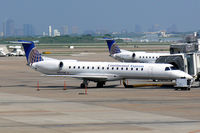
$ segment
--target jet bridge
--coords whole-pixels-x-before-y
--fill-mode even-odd
[[[164,56],[160,56],[156,61],[156,63],[166,63],[174,65],[176,68],[181,70],[195,77],[195,80],[199,80],[200,78],[200,41],[199,38],[197,42],[189,43],[185,43],[171,44],[170,47],[170,51],[171,55]]]

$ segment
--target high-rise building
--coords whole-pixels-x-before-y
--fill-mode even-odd
[[[152,25],[152,26],[149,30],[149,32],[156,32],[161,30],[161,28],[159,24],[156,24]]]
[[[51,25],[49,25],[48,30],[49,35],[51,38],[52,34],[52,29]]]
[[[60,31],[59,33],[58,29],[54,29],[54,36],[60,36]]]
[[[69,26],[65,25],[61,27],[61,35],[68,35],[69,34],[68,27]]]
[[[23,32],[24,36],[34,36],[34,29],[32,24],[24,24],[23,27]]]
[[[10,19],[9,18],[6,22],[6,34],[4,34],[8,37],[13,36],[15,36],[15,25],[14,20]]]
[[[24,36],[24,33],[22,28],[16,28],[15,31],[15,36]]]
[[[6,36],[6,24],[7,23],[3,22],[3,36]]]
[[[79,30],[77,26],[72,26],[72,34],[78,34],[79,32]]]
[[[171,33],[172,32],[177,32],[178,30],[176,25],[174,24],[172,25],[171,26],[167,28],[167,32]]]
[[[142,32],[142,29],[140,25],[138,24],[136,24],[135,27],[135,32],[137,33]]]
[[[4,35],[4,33],[2,32],[0,32],[0,36],[3,37]]]
[[[41,34],[44,36],[48,35],[44,32]]]

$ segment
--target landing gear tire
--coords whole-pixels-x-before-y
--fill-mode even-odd
[[[97,86],[95,87],[99,88],[103,88],[103,87],[105,84],[105,82],[97,82]]]
[[[80,88],[84,88],[88,86],[88,82],[90,81],[87,80],[82,80],[84,81],[80,84]]]

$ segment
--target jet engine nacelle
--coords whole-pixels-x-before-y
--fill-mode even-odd
[[[122,53],[114,54],[113,57],[117,59],[117,60],[129,62],[134,62],[136,54],[132,52],[124,52]]]
[[[56,60],[48,60],[46,61],[36,62],[32,64],[32,67],[39,71],[46,72],[44,73],[48,74],[48,72],[57,72],[61,70],[62,70],[62,69],[64,65],[62,61]]]

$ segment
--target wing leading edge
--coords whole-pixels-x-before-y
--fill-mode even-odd
[[[102,81],[110,81],[118,79],[119,79],[121,78],[117,75],[113,74],[95,74],[85,73],[81,73],[83,74],[75,75],[45,75],[43,76],[56,77],[68,77],[80,79],[93,81],[97,82]]]

